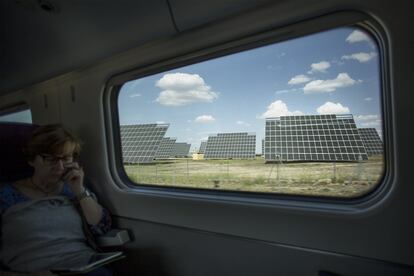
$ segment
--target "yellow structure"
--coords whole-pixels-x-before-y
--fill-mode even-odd
[[[204,158],[204,154],[198,153],[193,153],[192,155],[192,159],[195,160],[203,160]]]

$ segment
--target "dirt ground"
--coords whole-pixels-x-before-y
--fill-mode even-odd
[[[258,192],[337,197],[356,197],[371,191],[382,179],[384,172],[384,164],[382,156],[375,156],[366,161],[356,162],[313,162],[301,163],[267,164],[259,157],[254,160],[209,160],[175,159],[159,161],[149,164],[125,165],[125,171],[133,182],[137,183],[166,186],[189,187],[207,189]]]

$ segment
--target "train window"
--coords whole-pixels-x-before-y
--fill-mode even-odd
[[[118,102],[122,160],[126,174],[135,184],[230,191],[352,198],[366,194],[381,182],[385,169],[380,65],[378,45],[371,35],[359,27],[343,27],[223,56],[128,81],[119,89]]]
[[[3,122],[11,122],[28,123],[32,123],[32,119],[31,110],[27,108],[22,109],[21,108],[17,109],[12,109],[12,111],[5,111],[0,113],[0,121]]]

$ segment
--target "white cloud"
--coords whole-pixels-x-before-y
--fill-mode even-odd
[[[259,118],[263,119],[265,118],[276,117],[292,115],[302,115],[304,114],[300,111],[295,111],[293,112],[289,111],[287,106],[283,101],[279,100],[278,100],[274,102],[273,102],[267,107],[267,111],[262,114]]]
[[[202,77],[197,74],[174,73],[164,75],[161,79],[156,82],[156,86],[162,89],[156,101],[163,105],[168,106],[181,106],[190,104],[198,102],[211,102],[218,98],[218,94],[210,90],[211,88],[206,85]]]
[[[213,116],[209,115],[203,115],[196,117],[194,121],[194,122],[201,123],[207,123],[214,122],[215,120]]]
[[[293,92],[297,91],[299,90],[295,88],[293,89],[286,89],[278,90],[274,93],[277,94],[281,94]]]
[[[311,70],[307,72],[310,74],[318,72],[322,72],[325,73],[327,69],[331,66],[329,62],[327,61],[321,61],[317,63],[312,63],[311,66]]]
[[[326,102],[326,103],[321,106],[317,108],[317,113],[320,114],[348,114],[350,113],[350,109],[347,107],[339,103]]]
[[[373,99],[370,97],[368,97],[363,100],[367,101],[371,101]]]
[[[138,93],[134,94],[129,95],[130,98],[140,97],[142,95]]]
[[[331,63],[334,64],[339,65],[337,66],[341,66],[346,63],[340,60],[332,60]]]
[[[305,94],[318,93],[332,92],[339,88],[341,88],[351,86],[361,82],[360,80],[357,81],[353,79],[346,73],[340,73],[335,79],[321,80],[315,80],[308,83],[307,83],[303,89],[305,93]]]
[[[249,127],[251,125],[249,123],[242,121],[237,121],[236,124]]]
[[[143,80],[140,79],[136,80],[130,81],[124,84],[123,89],[126,89],[128,92],[136,90],[140,85],[142,81]]]
[[[350,60],[356,60],[360,62],[360,63],[364,63],[369,61],[374,58],[377,54],[374,52],[367,53],[361,52],[360,53],[356,53],[349,55],[345,55],[341,57],[341,59]]]
[[[291,85],[304,83],[308,82],[312,79],[307,76],[303,74],[299,75],[297,75],[290,79],[288,83],[289,84]]]
[[[359,127],[371,127],[380,128],[381,124],[381,119],[379,115],[358,115],[360,116],[355,116],[354,118],[356,122]]]
[[[370,42],[370,38],[364,33],[358,30],[354,30],[346,39],[346,42],[350,43],[354,43],[359,42],[366,41]]]

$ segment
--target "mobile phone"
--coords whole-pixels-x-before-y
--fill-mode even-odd
[[[63,174],[62,172],[61,180],[64,180],[70,172],[71,171],[75,168],[71,167],[65,167],[64,170]]]

